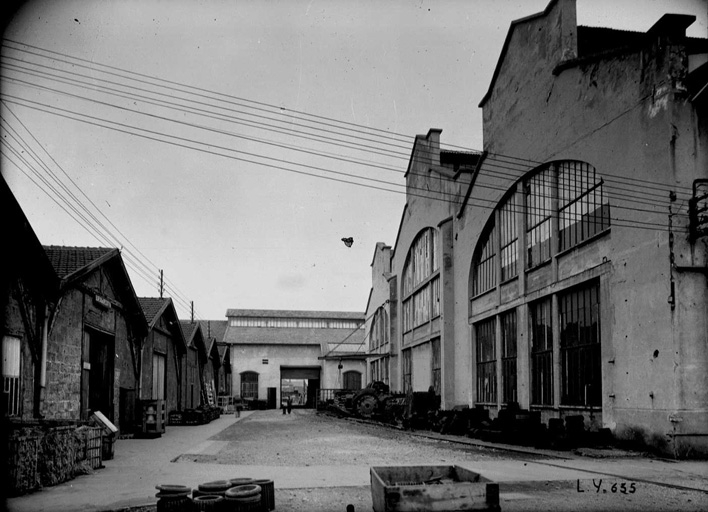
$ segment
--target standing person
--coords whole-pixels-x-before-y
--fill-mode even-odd
[[[291,414],[292,406],[292,396],[289,396],[287,400],[287,413],[290,414]]]

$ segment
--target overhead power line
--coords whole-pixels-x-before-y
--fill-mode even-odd
[[[269,164],[255,160],[220,153],[212,150],[217,149],[233,153],[233,149],[216,145],[136,127],[129,126],[125,124],[76,113],[41,103],[5,95],[5,101],[31,107],[45,112],[75,120],[152,140],[237,160],[304,175],[367,187],[373,189],[406,194],[406,192],[355,182],[291,168],[276,164]],[[614,224],[620,226],[624,224],[628,227],[638,227],[665,230],[663,223],[641,221],[612,217]],[[342,172],[311,166],[306,166],[317,170],[360,179],[367,179],[366,177],[351,175]],[[486,200],[491,205],[476,204],[472,203],[468,205],[492,210],[497,206],[493,200]],[[416,196],[436,200],[441,200],[449,202],[457,202],[429,196],[430,194],[417,194],[408,192],[408,196]],[[203,145],[214,149],[203,149],[189,144]],[[165,140],[159,137],[167,137],[178,141]],[[38,107],[32,104],[40,105],[45,108]],[[138,132],[146,132],[148,135]]]
[[[266,112],[272,114],[273,110],[281,115],[285,112],[309,118],[328,121],[325,125],[340,129],[344,126],[356,127],[355,133],[361,133],[369,135],[373,132],[381,134],[387,134],[385,138],[406,143],[397,147],[408,150],[410,136],[376,128],[299,111],[284,109],[275,105],[214,91],[156,77],[80,58],[15,41],[8,40],[12,44],[19,45],[52,55],[57,55],[69,60],[60,59],[24,49],[6,45],[9,48],[38,57],[66,63],[72,66],[77,66],[76,61],[89,64],[80,66],[87,69],[104,73],[121,78],[155,86],[163,87],[178,92],[194,94],[213,100],[218,98],[222,103],[236,100],[238,106]],[[543,163],[527,159],[494,153],[491,153],[491,158],[502,158],[519,162],[523,161],[537,166]],[[666,187],[671,185],[636,178],[636,182],[640,182],[646,185],[654,184],[660,187]],[[673,186],[676,191],[690,191],[690,187]],[[608,173],[602,173],[610,183],[613,175]],[[619,175],[618,179],[627,180],[634,179]],[[469,147],[453,146],[469,151]],[[129,85],[120,84],[125,88]],[[96,80],[95,75],[90,78]],[[256,104],[259,108],[251,106]],[[212,96],[201,94],[206,93]]]

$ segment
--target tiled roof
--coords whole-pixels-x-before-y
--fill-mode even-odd
[[[192,323],[188,320],[180,320],[180,323],[185,339],[188,343],[191,341],[192,337],[196,331],[198,323]]]
[[[138,297],[138,299],[140,304],[142,308],[148,324],[152,324],[152,323],[155,318],[163,309],[170,300],[169,298]]]
[[[248,309],[228,309],[226,315],[228,317],[268,318],[292,318],[317,319],[365,320],[365,313],[359,312],[314,311],[294,310],[270,310]]]
[[[325,346],[329,343],[339,343],[351,333],[351,329],[309,328],[274,328],[252,327],[238,327],[228,326],[224,341],[233,344],[246,344],[251,345],[256,344],[279,345],[316,345]],[[365,329],[358,329],[347,341],[363,340],[365,333]]]
[[[216,338],[216,340],[220,342],[224,341],[224,337],[228,322],[227,320],[200,320],[199,322],[201,326],[202,331],[205,338],[210,336]]]
[[[79,247],[65,246],[43,246],[46,254],[59,278],[63,279],[88,265],[112,252],[119,252],[114,248]]]

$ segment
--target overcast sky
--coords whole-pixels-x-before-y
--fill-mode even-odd
[[[164,269],[168,295],[174,296],[181,318],[188,318],[188,303],[193,300],[198,319],[223,319],[227,308],[299,309],[364,311],[371,283],[371,261],[376,241],[394,245],[404,201],[403,179],[414,136],[433,127],[443,129],[442,141],[449,149],[482,148],[481,110],[477,106],[486,90],[511,21],[544,10],[547,0],[411,1],[61,1],[28,2],[5,31],[2,52],[2,171],[43,245],[120,246],[138,296],[158,296],[159,269]],[[646,31],[664,12],[690,13],[699,18],[688,34],[706,38],[706,0],[578,0],[579,24]],[[65,197],[74,208],[90,210],[79,223],[55,203]],[[353,246],[345,247],[342,237],[353,237]]]

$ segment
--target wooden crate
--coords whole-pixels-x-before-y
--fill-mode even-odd
[[[85,445],[85,458],[89,463],[92,469],[96,469],[102,467],[103,454],[102,449],[103,429],[100,427],[88,427],[87,430]]]
[[[372,467],[370,471],[373,508],[375,512],[437,512],[482,510],[487,511],[500,511],[498,484],[490,481],[479,474],[457,466],[394,466],[392,467]]]

